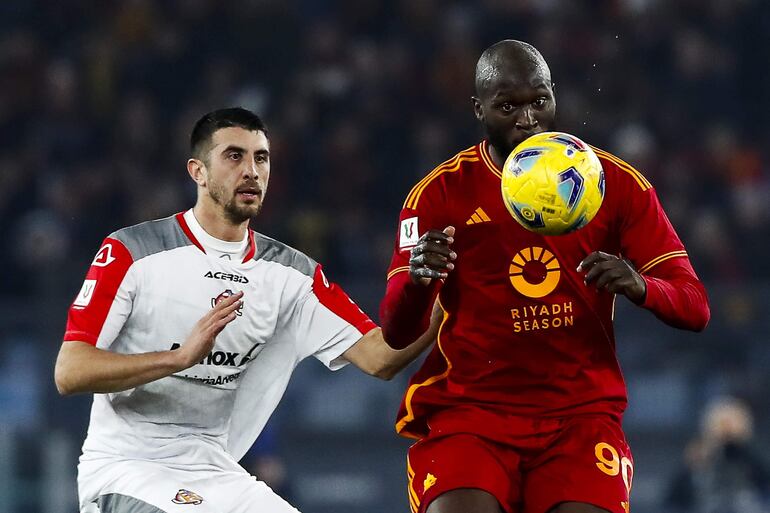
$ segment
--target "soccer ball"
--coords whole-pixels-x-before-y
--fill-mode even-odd
[[[590,146],[575,136],[559,132],[544,132],[532,136],[519,144],[507,158],[503,168],[501,184],[502,196],[506,207],[515,220],[526,229],[544,235],[557,235],[566,234],[583,227],[593,219],[602,204],[605,186],[604,174],[600,161]]]

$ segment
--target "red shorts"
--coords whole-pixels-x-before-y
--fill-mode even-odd
[[[413,513],[424,513],[431,502],[442,493],[461,488],[481,489],[493,495],[507,513],[546,513],[562,502],[589,503],[613,513],[629,513],[629,496],[633,474],[633,460],[618,419],[610,415],[585,415],[563,418],[528,418],[493,414],[475,408],[461,407],[436,415],[430,421],[431,433],[409,448],[407,461],[409,498]]]

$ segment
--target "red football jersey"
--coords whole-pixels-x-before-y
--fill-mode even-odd
[[[412,378],[401,407],[396,429],[405,436],[425,435],[430,414],[458,404],[474,404],[509,414],[556,416],[589,413],[622,414],[627,401],[625,384],[616,357],[613,325],[614,295],[585,285],[576,267],[590,253],[598,250],[628,258],[642,275],[670,259],[683,259],[683,266],[691,270],[684,247],[666,216],[650,183],[634,168],[609,153],[595,149],[605,171],[605,197],[597,216],[584,228],[563,236],[540,236],[521,227],[506,210],[501,195],[501,172],[491,159],[486,141],[461,152],[432,171],[414,187],[405,200],[388,280],[408,278],[410,250],[426,230],[456,227],[453,249],[458,255],[454,268],[439,291],[439,303],[445,314],[436,344],[419,371]]]

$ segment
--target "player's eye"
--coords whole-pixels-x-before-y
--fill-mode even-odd
[[[268,159],[268,156],[265,154],[256,154],[255,157],[255,162],[258,163],[266,163]]]
[[[548,100],[544,97],[539,97],[541,98],[537,98],[532,104],[533,106],[537,108],[541,108],[545,106]]]
[[[505,102],[500,105],[500,110],[501,110],[505,113],[511,113],[514,109],[514,105],[508,102]]]
[[[228,154],[228,159],[236,161],[240,160],[242,156],[239,152],[230,152],[232,153]]]

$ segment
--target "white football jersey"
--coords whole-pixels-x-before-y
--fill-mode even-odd
[[[244,291],[243,307],[219,335],[212,352],[194,366],[170,376],[123,392],[94,395],[89,428],[81,456],[80,481],[84,473],[93,476],[104,463],[129,460],[153,460],[175,468],[194,470],[240,470],[237,462],[253,443],[277,405],[298,362],[312,355],[334,371],[346,363],[340,355],[376,325],[351,301],[341,288],[327,280],[319,264],[295,249],[252,231],[245,257],[241,261],[209,256],[191,231],[183,213],[116,231],[106,239],[91,265],[82,288],[70,308],[64,340],[88,342],[102,349],[129,354],[171,350],[183,343],[197,321],[220,300],[238,291]],[[233,416],[236,401],[240,412]]]

